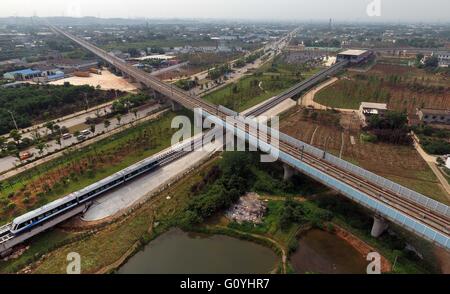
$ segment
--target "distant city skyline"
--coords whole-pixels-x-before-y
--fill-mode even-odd
[[[311,0],[174,0],[157,1],[153,0],[70,0],[2,0],[0,6],[0,17],[17,16],[38,16],[42,17],[53,16],[66,16],[77,17],[92,16],[106,18],[191,18],[267,20],[305,21],[316,20],[328,21],[331,17],[336,22],[348,21],[371,22],[385,21],[394,22],[449,22],[450,1],[446,0]]]

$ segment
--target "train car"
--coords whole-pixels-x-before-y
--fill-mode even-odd
[[[11,233],[16,235],[29,230],[60,215],[68,210],[80,205],[88,203],[98,196],[144,173],[159,167],[160,159],[167,156],[167,153],[165,155],[155,159],[155,158],[146,159],[129,167],[85,188],[60,199],[54,201],[42,207],[14,219],[11,228]]]
[[[117,173],[102,180],[83,189],[78,191],[78,195],[77,199],[80,204],[85,203],[89,201],[95,197],[121,184],[125,182],[124,178],[123,171]]]
[[[144,173],[154,169],[158,167],[159,165],[159,159],[155,159],[151,158],[153,159],[146,159],[123,170],[122,171],[124,177],[124,181],[129,181],[138,176]]]
[[[78,205],[77,192],[75,192],[63,198],[54,201],[42,207],[18,217],[13,220],[11,228],[11,232],[15,235],[28,230],[35,226],[43,223],[48,220],[53,218],[70,209]]]

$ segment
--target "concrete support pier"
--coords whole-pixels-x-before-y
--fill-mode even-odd
[[[179,104],[179,103],[172,101],[171,100],[172,110],[173,111],[180,111],[182,109],[182,105]]]
[[[374,215],[374,221],[373,226],[371,232],[371,236],[378,238],[388,227],[388,223],[385,219],[380,216],[376,215],[375,217]]]
[[[294,175],[295,171],[292,167],[286,164],[283,164],[284,174],[284,181],[289,181],[292,177]]]

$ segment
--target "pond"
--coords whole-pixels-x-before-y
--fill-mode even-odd
[[[255,243],[225,236],[219,235],[208,235],[193,233],[187,233],[178,229],[174,229],[162,235],[148,244],[144,249],[136,254],[125,263],[118,271],[119,274],[205,274],[209,273],[214,274],[261,274],[271,272],[277,265],[279,261],[279,257],[270,249]]]
[[[296,272],[301,274],[306,273],[337,274],[365,274],[368,263],[362,255],[348,243],[344,240],[333,234],[318,229],[314,229],[305,233],[299,240],[299,246],[296,252],[291,256],[290,261]]]

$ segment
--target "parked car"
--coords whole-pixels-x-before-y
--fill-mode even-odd
[[[26,160],[32,157],[33,155],[32,153],[28,152],[23,152],[19,154],[19,157],[21,161]]]
[[[62,135],[62,137],[65,141],[66,140],[72,137],[73,136],[69,133],[66,133]]]
[[[83,141],[86,140],[86,136],[81,134],[78,136],[77,137],[78,142],[79,141]]]
[[[88,129],[81,131],[80,134],[86,136],[90,135],[91,134],[90,130],[86,130]]]

